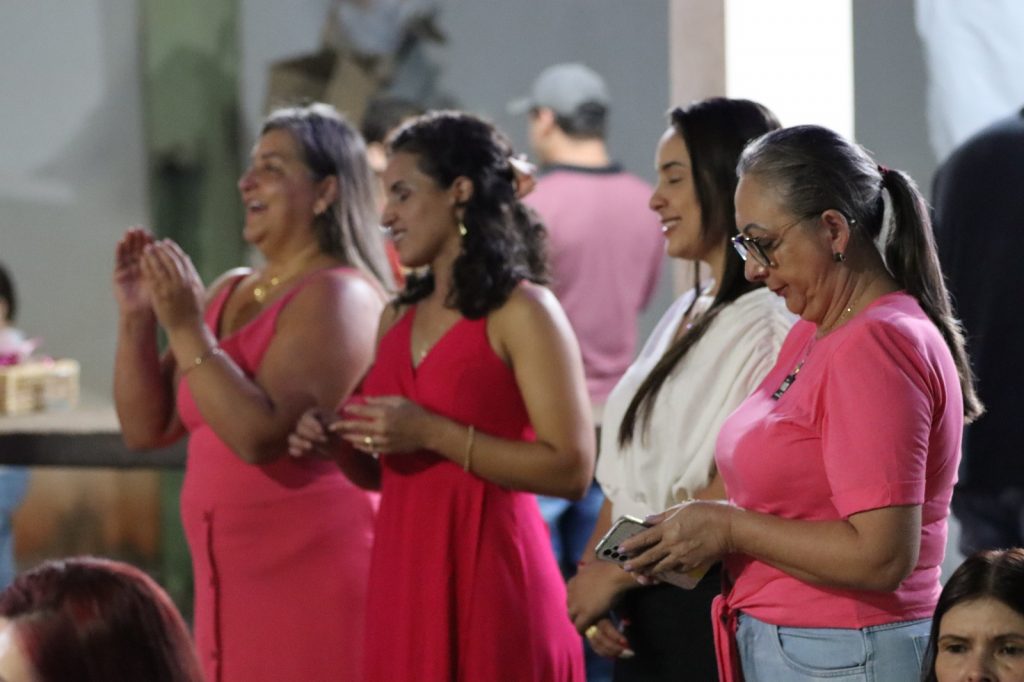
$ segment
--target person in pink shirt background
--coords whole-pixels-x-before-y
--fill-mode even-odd
[[[512,111],[529,112],[529,136],[531,149],[539,161],[541,173],[532,192],[523,200],[541,216],[547,229],[552,288],[568,316],[580,343],[590,399],[598,415],[605,399],[634,359],[637,339],[637,319],[653,297],[666,255],[656,216],[647,209],[652,189],[649,183],[614,162],[605,139],[611,102],[603,77],[581,63],[563,63],[546,68],[535,79],[530,96],[510,103]]]
[[[537,212],[547,229],[551,289],[563,307],[579,343],[595,425],[601,426],[603,408],[609,394],[635,358],[639,317],[653,299],[666,253],[657,217],[647,208],[652,186],[614,162],[606,139],[612,99],[604,78],[585,64],[574,62],[551,65],[536,76],[529,95],[509,103],[511,113],[528,114],[529,144],[539,163],[541,173],[532,192],[523,201]],[[575,503],[542,495],[537,499],[551,534],[553,551],[567,580],[574,575],[605,498],[595,482],[584,499]],[[588,652],[588,671],[590,680],[610,678],[609,665]]]
[[[769,133],[747,147],[740,161],[735,213],[741,234],[732,240],[746,260],[746,275],[784,298],[789,309],[801,317],[786,340],[776,364],[752,395],[725,421],[716,444],[716,460],[731,503],[693,502],[649,519],[657,525],[622,544],[633,555],[626,567],[642,577],[673,569],[685,570],[725,557],[726,593],[715,604],[716,643],[722,680],[781,680],[842,679],[898,682],[918,678],[939,588],[940,565],[945,550],[949,504],[958,464],[963,423],[981,414],[959,324],[955,321],[939,266],[923,199],[907,174],[876,165],[862,149],[821,126],[799,126]]]

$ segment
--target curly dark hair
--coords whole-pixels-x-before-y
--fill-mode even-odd
[[[389,142],[390,153],[401,152],[416,155],[418,168],[443,188],[449,188],[457,178],[464,177],[472,181],[473,193],[464,206],[463,222],[467,231],[462,240],[461,252],[453,264],[452,285],[446,304],[470,319],[478,319],[503,305],[519,282],[525,280],[542,284],[546,282],[546,230],[536,214],[517,199],[515,174],[509,160],[514,152],[507,138],[491,123],[467,113],[452,111],[436,111],[411,120],[394,133]],[[424,298],[434,290],[434,272],[407,276],[405,288],[395,301],[399,304],[412,304]]]

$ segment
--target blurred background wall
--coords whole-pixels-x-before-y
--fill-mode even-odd
[[[331,0],[218,0],[79,0],[0,3],[0,257],[14,273],[22,297],[19,327],[43,339],[44,352],[80,360],[85,401],[109,403],[116,315],[109,285],[113,245],[123,230],[131,224],[154,225],[200,252],[200,268],[207,277],[244,258],[234,183],[264,113],[267,68],[273,61],[317,48]],[[424,47],[436,69],[437,86],[463,108],[491,117],[525,150],[525,120],[505,113],[506,101],[526,92],[539,69],[559,61],[582,60],[606,76],[613,99],[610,135],[612,154],[631,170],[651,179],[654,147],[672,103],[670,82],[672,21],[687,21],[687,0],[523,0],[438,0],[437,26],[446,41]],[[992,0],[982,13],[954,0],[860,0],[850,3],[851,27],[806,26],[804,32],[846,31],[839,43],[851,45],[853,70],[853,134],[887,165],[908,170],[928,193],[935,168],[952,143],[1022,103],[1024,80],[999,77],[1024,71],[1020,50],[1024,16],[1013,0]],[[995,31],[1004,51],[961,72],[950,56],[973,45],[975,55],[984,53],[988,31]],[[738,49],[753,58],[781,41],[766,29]],[[656,303],[644,320],[644,334],[671,299],[671,284],[666,277]],[[174,483],[165,487],[165,525],[173,522]],[[969,115],[950,113],[950,101],[970,102]],[[799,67],[780,75],[799,81],[805,75]],[[123,485],[155,490],[150,480]],[[766,105],[781,109],[783,103],[761,96]]]
[[[173,11],[142,0],[39,0],[0,5],[0,122],[0,257],[14,272],[23,296],[21,327],[43,338],[48,353],[80,359],[86,395],[104,401],[109,396],[115,319],[108,283],[113,243],[126,226],[154,222],[148,184],[147,132],[172,100],[177,118],[207,105],[208,93],[190,85],[191,71],[175,76],[182,85],[154,98],[157,111],[146,110],[142,88],[146,78],[167,78],[167,61],[187,59],[190,69],[224,62],[224,41],[236,52],[237,84],[229,99],[238,108],[212,112],[205,124],[224,126],[223,117],[236,116],[233,143],[240,163],[254,138],[264,110],[267,66],[274,60],[314,49],[331,0],[299,0],[289,3],[255,0],[218,3],[217,22],[233,22],[234,35],[219,33],[204,41],[161,41],[161,29],[177,11],[210,12],[207,3],[177,3]],[[521,2],[441,0],[439,23],[448,41],[429,50],[441,70],[440,84],[462,107],[491,117],[525,150],[525,121],[505,113],[507,99],[526,92],[534,75],[547,64],[570,59],[583,60],[605,75],[613,96],[610,142],[614,155],[633,171],[651,178],[653,150],[670,103],[668,0],[623,3],[612,0],[570,0]],[[926,190],[939,159],[929,143],[926,67],[915,21],[915,5],[909,1],[859,0],[852,4],[855,137],[891,166],[907,169]],[[992,102],[988,121],[1007,113],[1004,102]],[[213,227],[221,238],[238,233],[238,224]],[[226,186],[226,202],[234,202],[233,186]],[[166,28],[183,32],[188,20]],[[203,125],[202,117],[181,126]]]

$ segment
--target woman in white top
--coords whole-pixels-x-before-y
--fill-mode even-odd
[[[742,261],[728,243],[735,230],[733,194],[737,183],[736,164],[745,143],[780,126],[771,111],[749,100],[713,98],[670,112],[671,124],[659,143],[656,162],[659,179],[649,206],[661,216],[667,252],[671,257],[703,261],[711,267],[713,280],[682,295],[666,312],[639,356],[607,398],[597,475],[606,499],[588,549],[610,528],[612,520],[625,513],[643,518],[689,498],[717,499],[726,497],[713,463],[714,442],[721,423],[759,382],[771,367],[794,319],[774,293],[744,280]],[[692,592],[666,584],[642,587],[615,564],[597,561],[590,550],[569,586],[569,616],[598,653],[615,658],[615,682],[630,680],[717,680],[710,616],[711,599],[721,590],[717,565]]]

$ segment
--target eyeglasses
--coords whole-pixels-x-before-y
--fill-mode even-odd
[[[761,266],[766,268],[774,266],[769,254],[777,248],[782,239],[785,232],[795,225],[803,221],[807,217],[801,217],[779,228],[777,237],[765,241],[765,237],[749,237],[739,233],[730,240],[733,246],[743,261],[747,261],[748,256]]]

